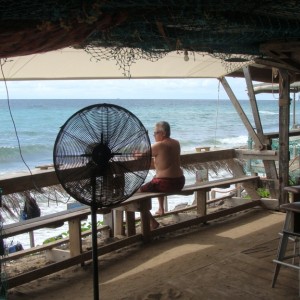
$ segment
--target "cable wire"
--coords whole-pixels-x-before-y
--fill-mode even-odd
[[[218,123],[219,109],[220,93],[220,80],[218,83],[218,92],[217,103],[216,118],[215,129],[214,144],[214,148],[216,148],[216,139],[217,135]]]
[[[10,104],[10,98],[8,90],[7,83],[4,73],[3,68],[4,63],[5,65],[6,60],[0,59],[0,61],[1,71],[5,87],[6,94],[7,98],[7,103],[9,112],[14,129],[15,134],[17,141],[19,153],[22,160],[24,164],[30,173],[32,175],[33,175],[31,170],[25,160],[23,156],[21,145],[18,134],[15,122],[13,116]]]
[[[4,65],[7,61],[7,59],[0,59],[0,64],[1,72],[3,80],[5,87],[7,102],[7,104],[10,116],[13,126],[18,146],[19,153],[22,161],[28,170],[30,174],[31,181],[36,191],[43,196],[45,196],[40,191],[40,189],[36,184],[34,180],[32,171],[26,162],[23,155],[22,150],[21,143],[19,138],[17,129],[16,125],[11,108],[10,101],[10,97],[8,89],[7,82],[4,72],[3,67]],[[57,202],[58,202],[56,195],[54,200],[49,197],[45,197],[48,201],[51,200]],[[70,200],[70,196],[69,196],[67,202]]]

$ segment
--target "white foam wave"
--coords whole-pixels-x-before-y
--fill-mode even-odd
[[[261,110],[260,113],[260,114],[271,115],[277,115],[280,113],[276,112],[268,111]]]
[[[232,147],[243,146],[247,145],[248,137],[249,136],[238,136],[236,137],[230,137],[218,139],[217,140],[219,144],[219,146],[221,145],[228,146]]]

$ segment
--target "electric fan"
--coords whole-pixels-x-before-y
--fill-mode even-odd
[[[137,117],[129,111],[119,106],[110,104],[95,104],[82,109],[71,116],[61,128],[55,142],[53,156],[55,172],[61,185],[76,200],[91,207],[92,229],[92,240],[94,287],[94,299],[98,299],[98,270],[96,209],[104,207],[110,207],[125,200],[138,190],[146,178],[151,164],[151,146],[148,134],[143,125]]]

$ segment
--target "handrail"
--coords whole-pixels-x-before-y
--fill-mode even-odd
[[[198,164],[229,160],[233,160],[237,158],[246,160],[249,159],[278,160],[278,152],[271,150],[257,151],[259,150],[234,149],[227,149],[223,150],[217,150],[189,153],[185,153],[181,155],[181,165],[189,171],[189,166],[194,166]],[[32,175],[23,173],[0,175],[0,186],[3,191],[3,195],[12,194],[34,189],[39,189],[44,187],[48,187],[59,184],[54,168],[50,169],[42,169],[32,170]]]
[[[59,184],[59,182],[54,169],[48,169],[46,170],[32,170],[32,175],[27,173],[25,174],[22,173],[5,175],[0,176],[0,186],[3,191],[3,195],[11,194],[44,187],[47,187]],[[227,149],[225,150],[220,150],[203,152],[195,153],[181,154],[181,161],[182,165],[186,165],[190,164],[199,163],[210,162],[220,160],[231,159],[235,158],[235,149]],[[153,163],[151,167],[153,169]]]
[[[269,133],[264,133],[264,136],[268,139],[272,139],[279,138],[279,132],[271,132]],[[296,130],[290,130],[288,134],[290,138],[291,137],[296,136],[300,136],[300,130],[294,129]]]

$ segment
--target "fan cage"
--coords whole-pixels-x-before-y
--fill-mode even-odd
[[[82,203],[99,207],[106,207],[114,205],[125,200],[138,190],[146,178],[151,164],[151,146],[149,137],[146,129],[137,117],[129,111],[119,106],[110,104],[95,104],[82,109],[71,116],[61,128],[55,142],[53,156],[55,170],[59,181],[67,192],[75,199]]]

